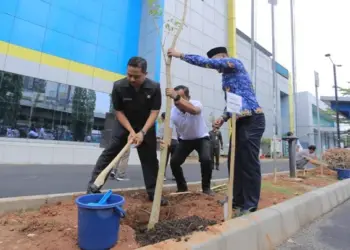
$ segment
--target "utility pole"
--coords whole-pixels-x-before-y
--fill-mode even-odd
[[[319,103],[319,97],[318,93],[319,83],[319,76],[318,72],[315,71],[314,73],[315,77],[315,88],[316,98],[317,116],[317,129],[318,133],[317,134],[317,148],[319,153],[318,157],[320,158],[322,154],[321,141],[320,121]]]
[[[293,88],[293,92],[294,120],[294,135],[297,136],[297,124],[298,119],[297,114],[297,78],[296,60],[295,55],[295,23],[294,4],[294,0],[290,0],[291,29],[291,37],[292,57],[292,80]]]
[[[277,100],[278,96],[277,94],[278,88],[277,84],[276,65],[276,60],[275,39],[275,7],[277,4],[277,0],[268,0],[271,5],[271,13],[272,33],[272,64],[273,84],[273,92],[274,112],[274,132],[273,143],[274,153],[273,151],[274,157],[274,182],[278,181],[277,180],[277,161],[276,157],[277,157],[276,143],[278,132],[277,108]]]
[[[254,84],[254,89],[256,93],[257,87],[257,79],[256,75],[257,55],[255,43],[256,37],[256,28],[257,24],[256,19],[256,13],[255,0],[251,0],[251,80]]]
[[[341,67],[343,65],[338,65],[334,63],[331,57],[331,54],[326,54],[325,57],[328,57],[330,60],[333,66],[334,85],[335,91],[335,105],[336,117],[337,135],[337,147],[339,148],[341,147],[340,140],[340,126],[339,109],[338,93],[337,78],[337,67]]]

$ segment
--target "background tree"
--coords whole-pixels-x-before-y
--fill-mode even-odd
[[[47,83],[45,80],[33,78],[33,90],[31,102],[30,112],[28,122],[28,126],[31,127],[32,121],[34,114],[36,106],[42,101],[40,100],[43,95],[45,95],[46,87]]]
[[[320,110],[320,114],[322,114],[328,116],[332,121],[336,122],[336,113],[333,109],[329,108],[325,110],[324,111]],[[345,124],[350,125],[350,120],[348,119],[344,116],[340,114],[339,118],[340,122],[340,124]]]
[[[96,101],[96,95],[95,91],[79,87],[74,87],[74,93],[72,101],[72,126],[73,136],[75,141],[84,141],[86,134],[90,133],[93,125],[94,113]]]
[[[20,103],[21,98],[22,100],[23,86],[23,76],[11,73],[1,71],[0,74],[0,125],[1,123],[7,126],[15,126],[17,121],[17,117],[19,114],[21,108]]]

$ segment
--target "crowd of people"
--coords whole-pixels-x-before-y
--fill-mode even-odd
[[[204,107],[200,101],[191,98],[190,90],[187,86],[181,85],[166,89],[166,96],[172,98],[173,104],[170,115],[170,124],[171,136],[169,140],[164,139],[164,122],[160,126],[158,134],[155,124],[160,112],[162,101],[160,85],[147,77],[147,61],[140,57],[133,57],[128,61],[126,77],[114,83],[112,94],[112,99],[117,122],[112,134],[111,142],[104,150],[97,161],[88,185],[88,193],[101,192],[93,188],[93,184],[97,177],[130,140],[137,149],[141,164],[146,190],[149,200],[153,202],[159,166],[157,155],[157,142],[161,144],[161,148],[167,147],[168,151],[166,165],[170,164],[171,172],[176,183],[178,192],[184,192],[188,189],[182,166],[188,156],[194,151],[198,152],[203,193],[211,196],[215,195],[211,188],[212,170],[219,170],[220,160],[220,151],[223,147],[223,142],[220,127],[232,117],[230,110],[226,106],[222,115],[215,120],[210,131],[203,114]],[[229,95],[237,95],[241,97],[241,109],[234,121],[236,125],[235,168],[233,194],[233,209],[239,211],[238,215],[256,211],[259,203],[261,184],[261,169],[259,156],[261,139],[265,129],[265,118],[264,113],[257,101],[251,80],[241,61],[229,56],[226,47],[216,47],[207,52],[207,57],[182,53],[174,49],[168,49],[168,57],[176,58],[193,65],[215,70],[222,75],[222,88],[225,93],[225,101]],[[125,178],[126,168],[130,150],[112,171],[110,176],[121,180]],[[161,205],[167,205],[168,201],[162,197]],[[162,113],[160,118],[164,121],[166,113]],[[228,153],[230,159],[231,147],[230,143]]]

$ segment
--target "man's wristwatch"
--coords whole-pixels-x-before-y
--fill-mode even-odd
[[[180,100],[182,98],[180,97],[182,96],[178,95],[173,99],[174,101],[175,102],[176,102]]]
[[[227,116],[229,115],[223,114],[221,117],[225,123],[226,122],[228,121],[230,117]]]
[[[146,132],[142,130],[139,132],[141,132],[144,137],[146,134]]]

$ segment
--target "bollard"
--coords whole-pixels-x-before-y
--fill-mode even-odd
[[[296,142],[298,138],[294,136],[287,136],[282,138],[282,140],[284,140],[288,142],[289,156],[289,163],[290,177],[292,178],[296,178]]]

